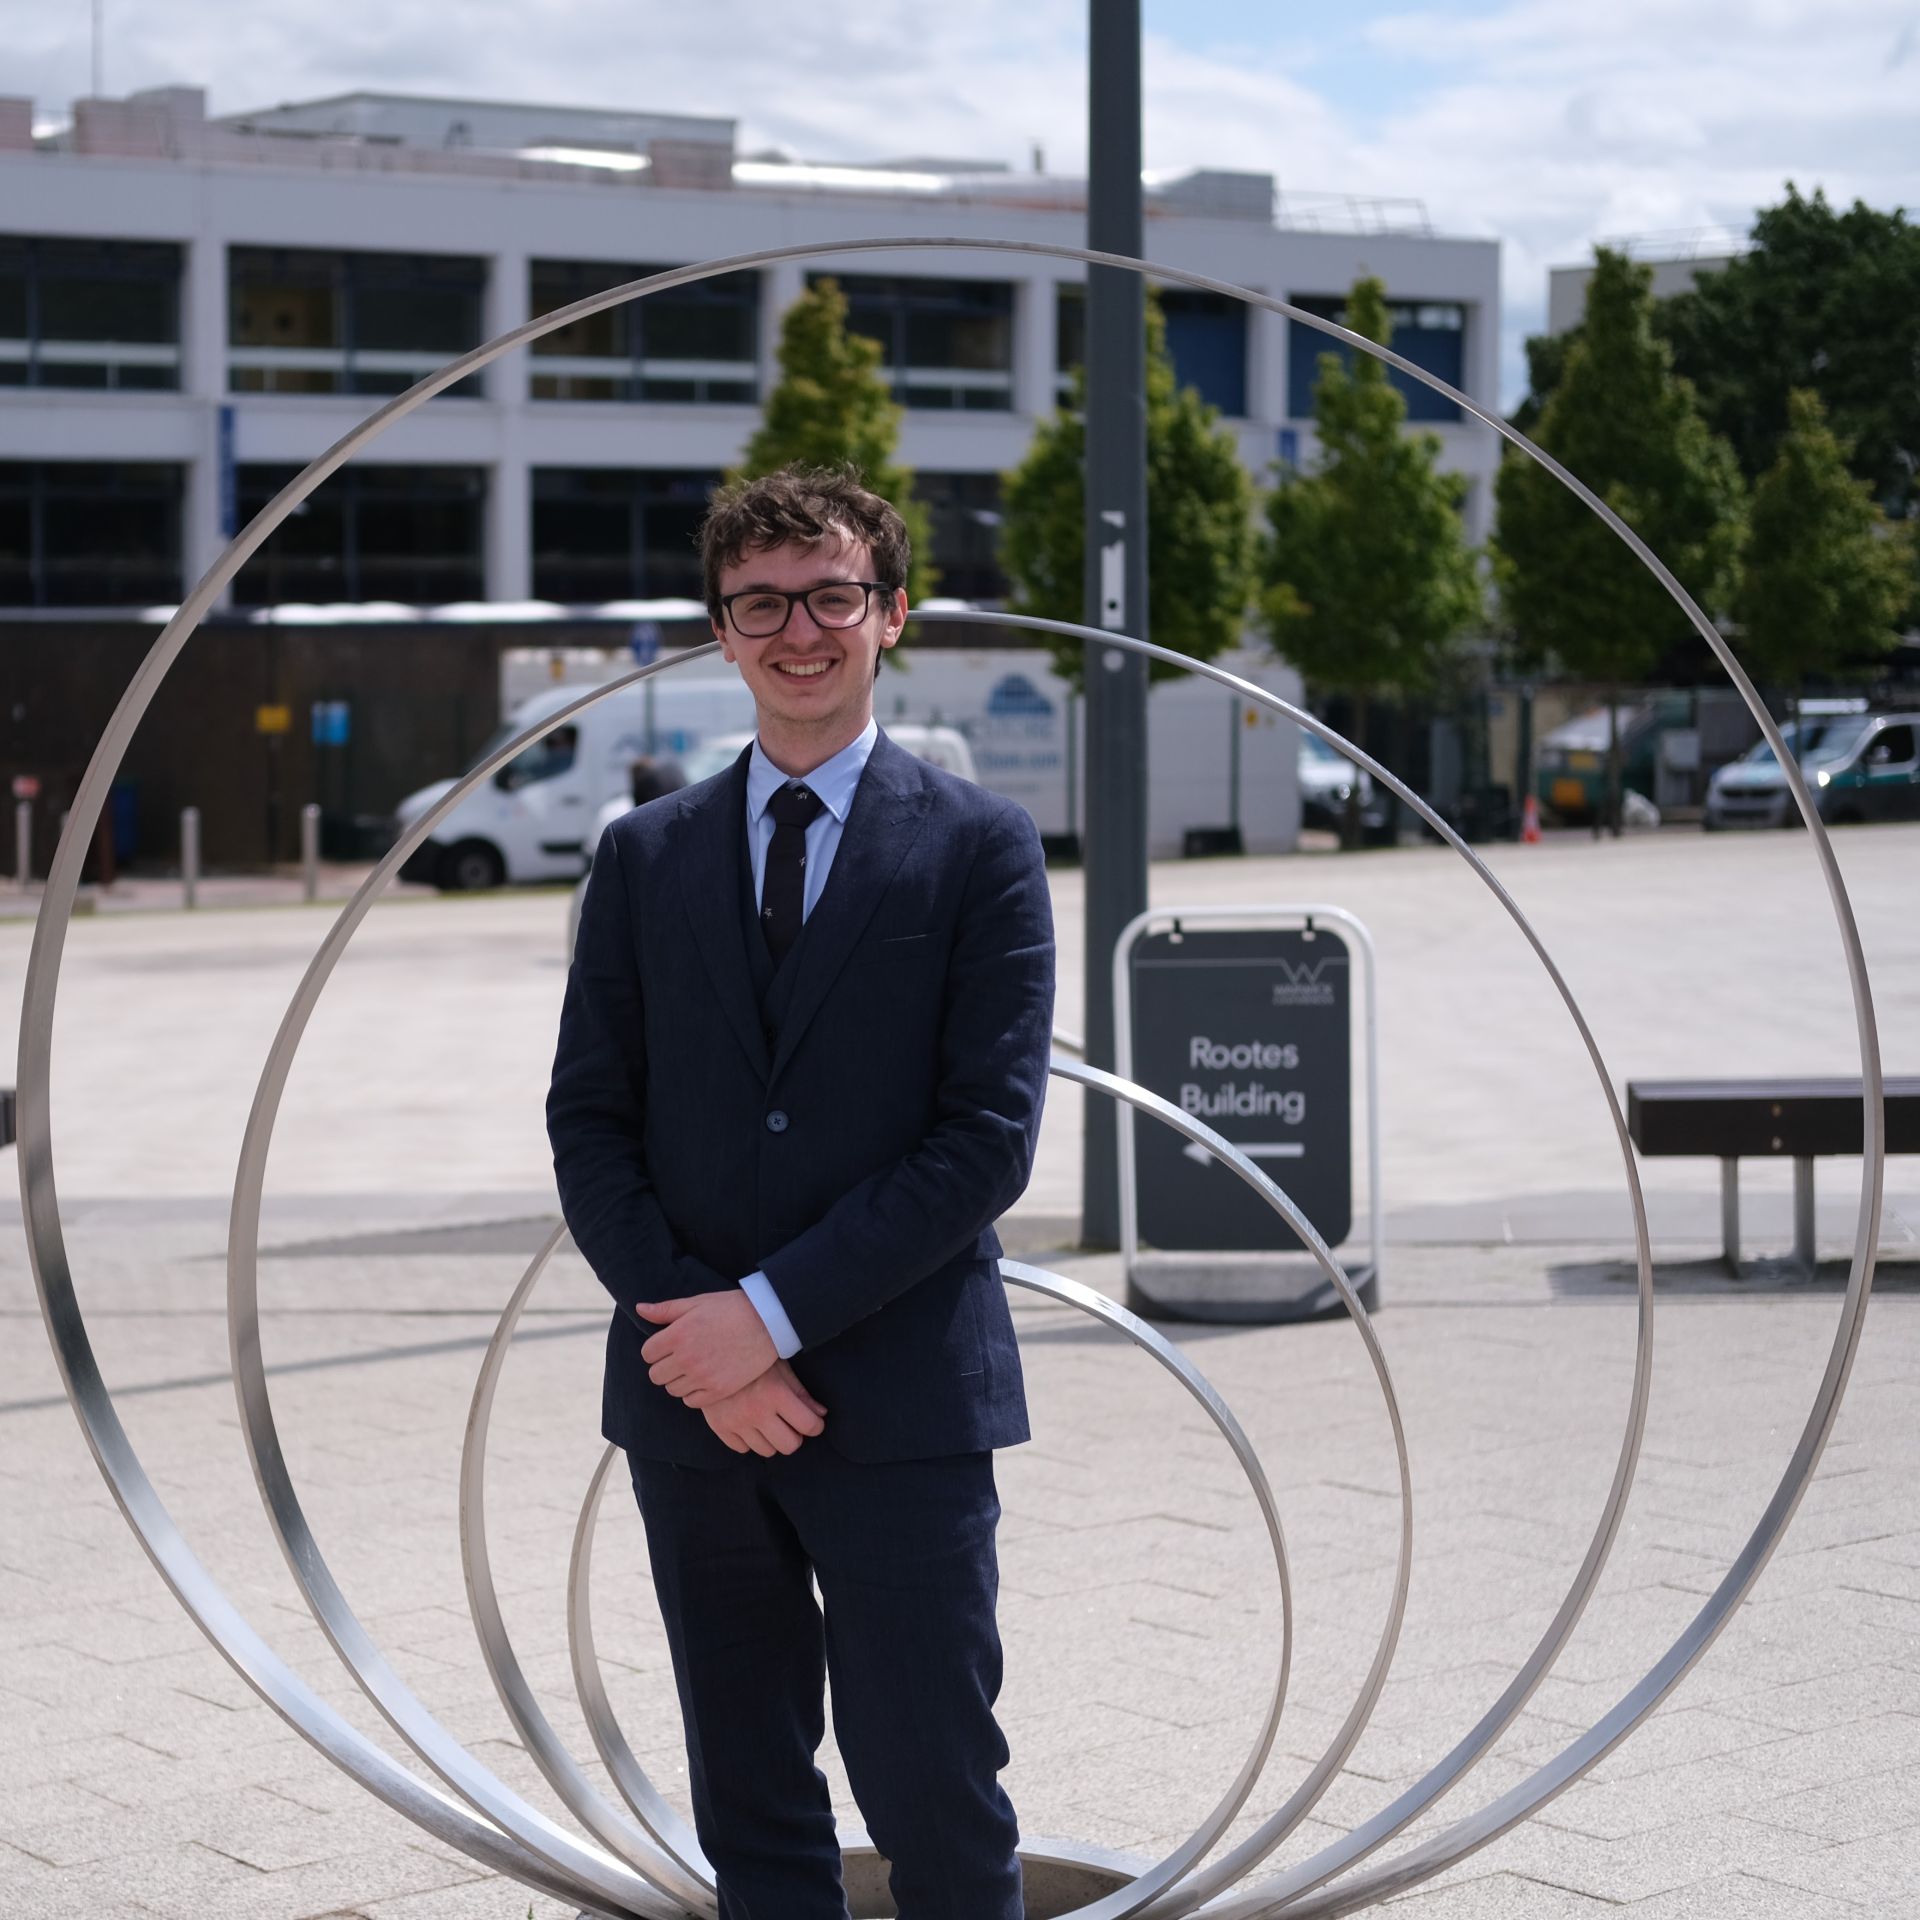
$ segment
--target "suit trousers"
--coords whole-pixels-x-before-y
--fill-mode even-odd
[[[816,1438],[793,1454],[705,1469],[629,1455],[684,1720],[696,1832],[718,1879],[720,1920],[847,1920],[839,1852],[826,1782],[814,1759],[825,1730],[824,1683],[830,1678],[835,1736],[871,1840],[888,1863],[900,1920],[1023,1920],[1015,1812],[996,1778],[1009,1753],[993,1712],[1003,1666],[995,1615],[997,1498],[990,1452],[882,1463],[853,1463]]]

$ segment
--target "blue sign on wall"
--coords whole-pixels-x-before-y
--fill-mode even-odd
[[[348,744],[351,726],[351,710],[349,701],[313,701],[311,708],[311,739],[315,746],[338,747]]]

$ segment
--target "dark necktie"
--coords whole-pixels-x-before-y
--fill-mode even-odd
[[[775,791],[767,806],[776,824],[767,855],[762,892],[762,926],[775,967],[779,966],[799,935],[804,919],[805,877],[805,835],[808,824],[818,815],[824,803],[805,785],[789,784]]]

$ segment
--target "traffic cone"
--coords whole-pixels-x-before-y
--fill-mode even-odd
[[[1524,799],[1520,841],[1524,844],[1540,844],[1542,837],[1538,800],[1534,793],[1529,792]]]

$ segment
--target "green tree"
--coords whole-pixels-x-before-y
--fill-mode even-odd
[[[1858,202],[1842,213],[1818,190],[1808,199],[1789,181],[1784,200],[1757,213],[1748,250],[1721,270],[1701,276],[1693,288],[1656,304],[1653,330],[1672,349],[1675,371],[1694,383],[1705,422],[1731,444],[1750,486],[1771,466],[1788,429],[1790,393],[1809,388],[1821,397],[1856,477],[1866,482],[1891,519],[1920,519],[1920,379],[1920,230],[1902,210],[1878,211]],[[1529,434],[1558,384],[1581,329],[1527,341],[1530,389],[1513,422]],[[1911,613],[1920,611],[1920,580]]]
[[[1757,214],[1749,251],[1664,304],[1659,320],[1679,373],[1695,382],[1706,423],[1731,443],[1750,482],[1769,468],[1791,426],[1790,395],[1803,388],[1817,393],[1840,441],[1850,448],[1851,468],[1895,519],[1920,510],[1920,476],[1914,471],[1920,436],[1920,233],[1901,209],[1884,213],[1858,202],[1842,213],[1818,189],[1809,200],[1789,181],[1785,201]]]
[[[762,419],[730,480],[753,478],[791,464],[831,468],[847,465],[858,471],[867,487],[893,504],[905,522],[915,555],[907,588],[914,603],[929,595],[938,580],[929,555],[929,524],[926,509],[912,494],[912,473],[894,460],[902,414],[880,370],[881,350],[878,343],[846,330],[847,302],[836,281],[823,277],[802,294],[783,315],[778,355],[779,376],[764,403]]]
[[[1437,469],[1438,436],[1405,431],[1406,403],[1379,360],[1361,353],[1349,367],[1341,353],[1322,354],[1313,402],[1320,449],[1313,472],[1284,476],[1267,504],[1268,532],[1261,549],[1260,617],[1275,646],[1315,688],[1351,697],[1355,743],[1365,746],[1369,697],[1389,689],[1408,691],[1431,682],[1452,643],[1482,612],[1480,577],[1460,519],[1467,481]],[[1384,287],[1370,276],[1354,284],[1344,324],[1360,336],[1385,345],[1390,331]],[[1354,783],[1342,834],[1349,845],[1359,837],[1358,790]]]
[[[1564,372],[1567,356],[1580,337],[1580,328],[1576,326],[1563,333],[1528,336],[1524,348],[1529,374],[1529,392],[1511,417],[1512,424],[1529,437],[1533,435],[1546,402],[1557,388]]]
[[[1669,351],[1652,332],[1651,271],[1602,248],[1588,295],[1586,319],[1556,388],[1540,412],[1533,438],[1620,514],[1711,616],[1725,610],[1735,589],[1745,492],[1733,453],[1703,422],[1691,384],[1673,374]],[[1611,713],[1607,821],[1618,831],[1619,780],[1618,703],[1620,686],[1641,680],[1669,647],[1692,638],[1690,623],[1643,565],[1582,502],[1536,462],[1510,451],[1497,476],[1498,524],[1493,553],[1503,609],[1523,657],[1552,658],[1565,670],[1603,683]]]
[[[1889,526],[1867,486],[1849,470],[1848,450],[1832,430],[1817,394],[1797,389],[1789,398],[1789,424],[1775,460],[1753,491],[1744,579],[1733,606],[1742,632],[1738,651],[1756,680],[1791,689],[1796,718],[1800,686],[1808,674],[1827,671],[1892,647],[1911,583],[1911,537],[1907,525]]]
[[[1218,411],[1176,381],[1158,301],[1148,297],[1146,366],[1148,630],[1144,638],[1201,660],[1210,660],[1240,639],[1252,581],[1255,491],[1230,432],[1218,426]],[[1085,618],[1084,545],[1085,382],[1083,369],[1075,371],[1072,403],[1040,424],[1022,464],[1006,477],[1002,500],[1001,561],[1013,586],[1016,612],[1079,623]],[[1084,648],[1076,641],[1050,643],[1056,670],[1077,689],[1083,681]],[[1175,675],[1181,670],[1151,661],[1153,679]]]

